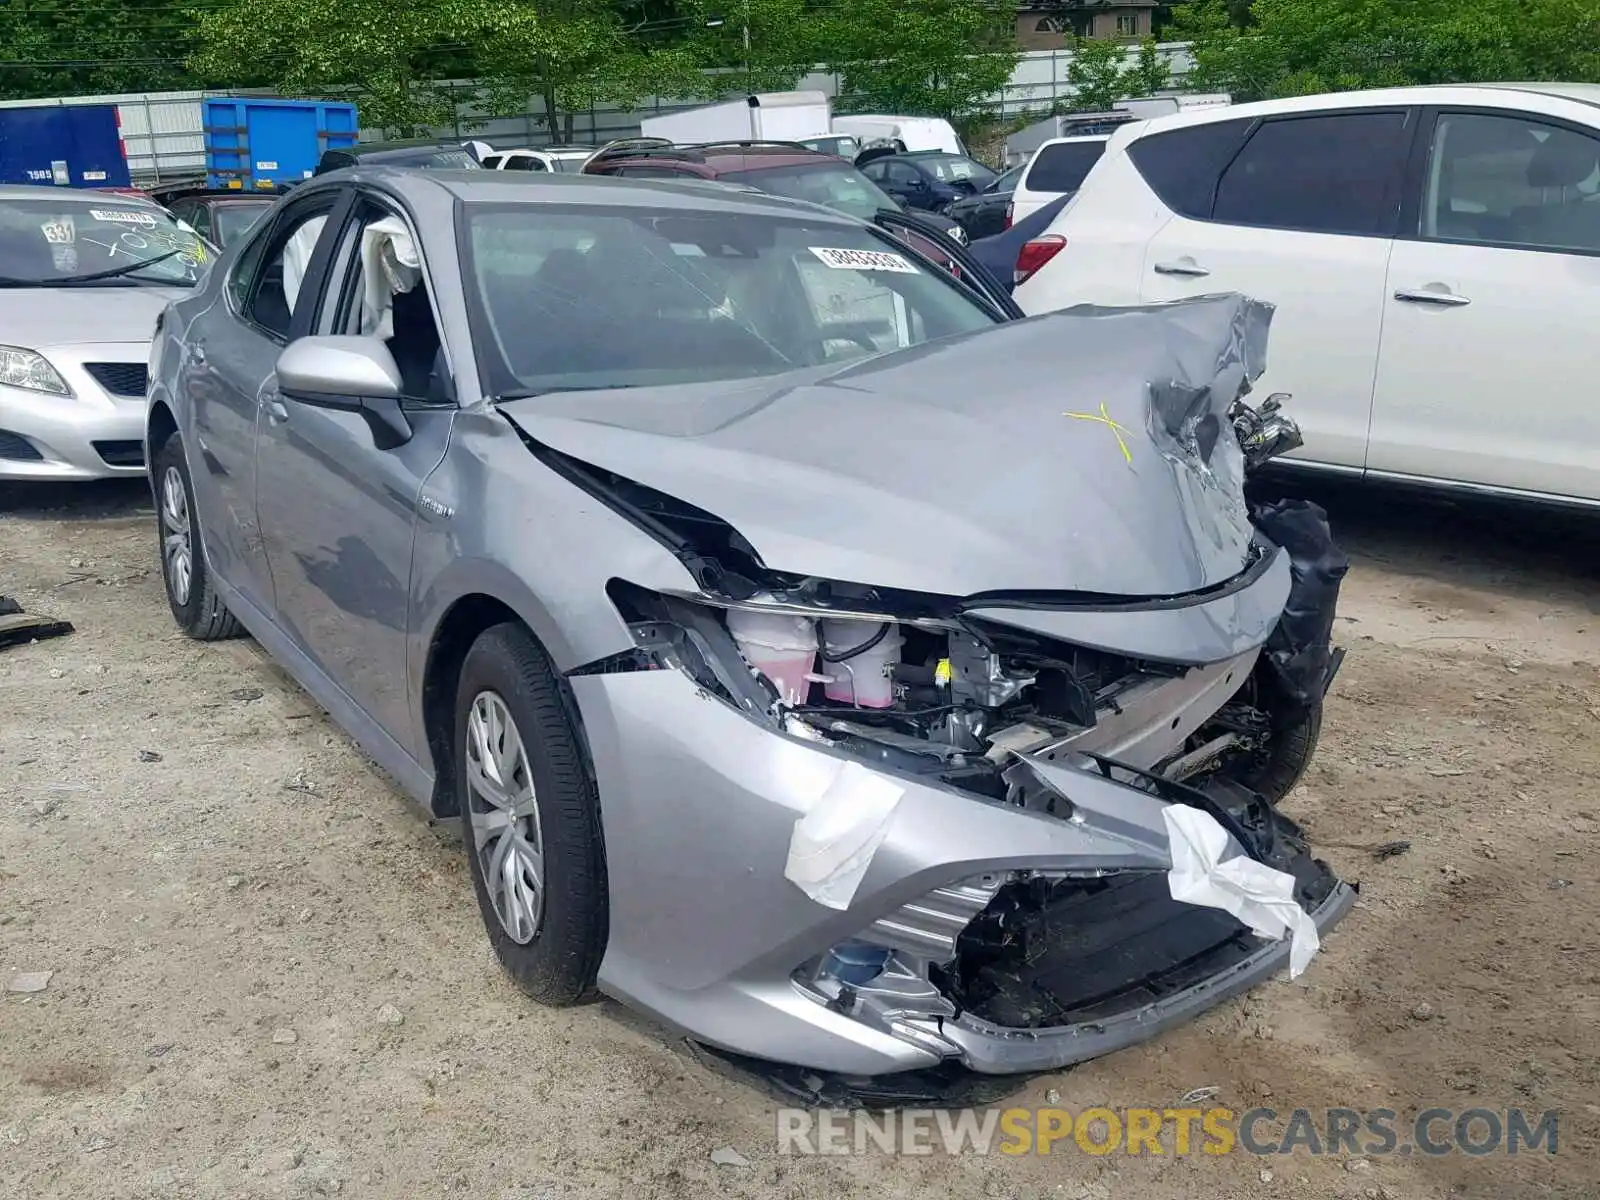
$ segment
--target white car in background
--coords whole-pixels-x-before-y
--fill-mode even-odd
[[[1600,86],[1554,83],[1419,87],[1315,96],[1181,113],[1118,130],[1077,195],[1024,253],[1033,269],[1013,295],[1030,315],[1083,303],[1139,304],[1235,290],[1275,304],[1270,362],[1257,391],[1289,393],[1306,445],[1281,463],[1449,488],[1600,506],[1600,402],[1594,395],[1594,340],[1600,332]]]
[[[579,173],[586,160],[595,152],[596,147],[573,147],[563,146],[539,149],[521,148],[502,150],[489,149],[480,155],[480,164],[487,169],[547,172]]]
[[[1105,151],[1109,134],[1065,136],[1051,139],[1041,144],[1031,157],[1012,194],[1008,226],[1016,224],[1060,196],[1077,191]]]

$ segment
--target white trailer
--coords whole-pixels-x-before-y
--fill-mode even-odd
[[[644,118],[640,123],[640,136],[662,138],[679,145],[726,141],[793,141],[829,134],[831,130],[831,106],[828,96],[823,91],[797,91],[758,94],[686,110]]]

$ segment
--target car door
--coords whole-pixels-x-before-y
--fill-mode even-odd
[[[380,256],[373,225],[393,218],[415,243],[415,227],[393,201],[362,192],[319,250],[325,268],[311,305],[297,313],[293,334],[383,336],[404,380],[402,408],[411,435],[398,443],[379,439],[361,412],[327,407],[284,395],[274,387],[267,392],[256,457],[258,509],[280,625],[317,669],[406,754],[415,757],[407,680],[407,643],[411,554],[423,482],[443,458],[454,414],[453,379],[425,276],[408,291],[396,294],[385,284],[374,292],[392,303],[387,326],[371,327],[379,313],[365,306],[367,273]]]
[[[286,290],[285,259],[291,248],[317,240],[341,196],[336,190],[324,189],[287,202],[274,220],[266,221],[233,263],[221,300],[193,320],[185,340],[182,382],[193,418],[188,457],[210,565],[252,604],[270,613],[273,593],[257,520],[255,443],[261,406],[280,350],[287,341],[300,295],[292,263]]]
[[[1600,407],[1593,395],[1594,338],[1600,327],[1600,130],[1514,110],[1446,109],[1428,114],[1403,235],[1396,243],[1389,263],[1384,330],[1374,401],[1370,469],[1426,479],[1600,500]]]
[[[1202,123],[1158,135],[1166,147],[1131,144],[1128,154],[1148,180],[1185,157],[1184,139],[1240,140],[1230,157],[1211,157],[1221,167],[1213,188],[1185,181],[1186,211],[1175,212],[1145,246],[1140,295],[1146,301],[1166,301],[1208,293],[1236,291],[1276,305],[1260,393],[1287,392],[1295,397],[1288,411],[1301,425],[1306,445],[1292,457],[1356,471],[1365,466],[1390,251],[1397,233],[1405,167],[1418,119],[1417,110],[1403,107],[1346,109],[1230,123],[1232,130]]]

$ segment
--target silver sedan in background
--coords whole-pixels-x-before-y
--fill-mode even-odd
[[[0,187],[0,480],[69,480],[140,474],[144,468],[142,435],[150,342],[160,314],[170,301],[189,294],[215,254],[208,243],[158,205],[135,197],[41,186]]]

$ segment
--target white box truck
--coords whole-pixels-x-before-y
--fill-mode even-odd
[[[829,134],[831,130],[831,106],[828,96],[823,91],[795,91],[757,94],[705,106],[644,118],[640,124],[641,136],[663,138],[679,145],[727,141],[795,141]]]

